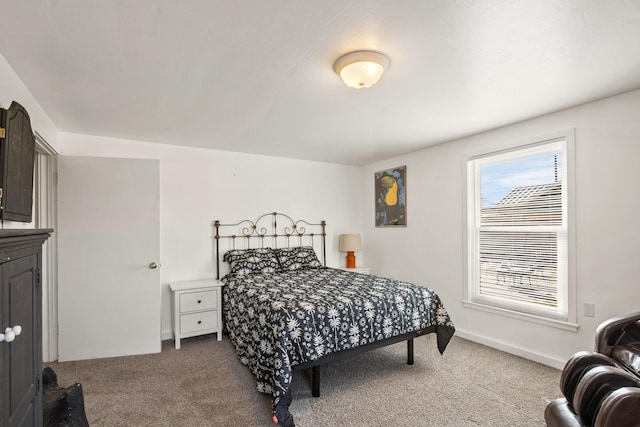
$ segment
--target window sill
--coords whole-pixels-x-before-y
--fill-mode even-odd
[[[467,308],[491,313],[503,316],[539,324],[565,330],[573,332],[577,332],[580,326],[578,324],[546,318],[534,315],[501,308],[464,300],[463,305]]]

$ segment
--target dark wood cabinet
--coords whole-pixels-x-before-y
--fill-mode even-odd
[[[21,330],[19,335],[4,338],[0,344],[0,426],[13,427],[42,426],[42,383],[41,379],[42,359],[42,295],[41,278],[42,246],[53,230],[25,229],[14,230],[0,230],[0,333],[5,333],[7,328],[14,330],[18,325]]]
[[[28,113],[21,105],[14,101],[8,110],[0,109],[0,218],[4,220],[27,222],[32,222],[33,186],[35,151],[35,138],[32,130]]]

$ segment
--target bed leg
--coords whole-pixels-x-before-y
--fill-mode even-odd
[[[315,397],[319,397],[320,395],[320,365],[312,367],[312,396]]]
[[[414,363],[414,344],[413,339],[409,339],[408,341],[407,339],[407,364],[409,365],[413,365]]]

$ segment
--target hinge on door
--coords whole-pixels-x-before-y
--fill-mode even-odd
[[[41,284],[41,275],[40,270],[38,267],[36,270],[36,288],[39,288]]]
[[[5,138],[6,135],[5,128],[0,128],[0,138]]]
[[[36,395],[40,394],[41,386],[41,375],[39,374],[37,374],[36,383]]]

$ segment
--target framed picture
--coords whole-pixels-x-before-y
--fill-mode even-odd
[[[374,173],[375,189],[375,221],[376,227],[383,227],[406,226],[406,166],[401,166]]]

